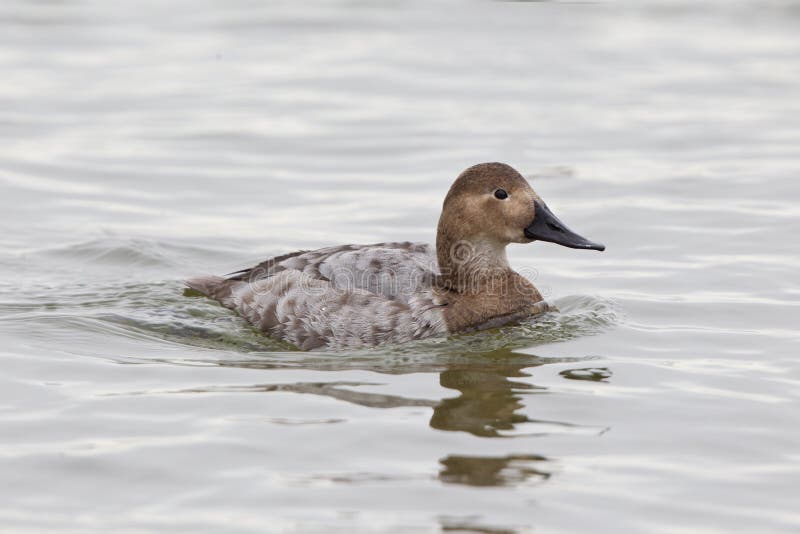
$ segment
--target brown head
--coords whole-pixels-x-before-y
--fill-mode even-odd
[[[437,242],[437,256],[443,275],[477,267],[484,269],[508,269],[504,248],[510,243],[527,243],[537,240],[553,242],[572,248],[604,250],[605,246],[590,241],[573,232],[555,216],[522,176],[510,166],[502,163],[482,163],[469,168],[460,174],[452,185],[445,199],[438,227]]]

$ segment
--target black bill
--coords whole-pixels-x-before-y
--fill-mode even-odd
[[[550,242],[562,245],[566,247],[578,249],[586,249],[602,251],[606,249],[603,244],[593,242],[579,235],[572,231],[553,214],[545,204],[534,201],[535,209],[535,214],[533,222],[524,229],[525,236],[530,239]]]

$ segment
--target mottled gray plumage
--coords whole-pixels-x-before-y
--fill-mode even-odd
[[[235,273],[230,277],[200,277],[187,281],[188,286],[217,300],[227,307],[236,311],[264,332],[293,344],[304,350],[323,348],[336,350],[397,343],[446,333],[441,309],[442,301],[435,295],[432,285],[437,274],[436,258],[431,246],[406,242],[360,246],[348,245],[288,254],[268,260],[251,269]]]

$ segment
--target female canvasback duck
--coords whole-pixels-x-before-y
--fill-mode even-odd
[[[438,226],[435,250],[427,244],[409,242],[335,246],[312,251],[298,251],[269,259],[256,266],[224,277],[205,276],[187,280],[186,285],[234,310],[266,334],[306,350],[319,349],[342,350],[405,342],[429,337],[492,328],[548,311],[549,307],[533,284],[510,268],[506,255],[508,243],[551,242],[577,249],[605,250],[604,246],[574,233],[556,217],[516,169],[501,163],[484,163],[468,168],[455,180],[445,198]]]

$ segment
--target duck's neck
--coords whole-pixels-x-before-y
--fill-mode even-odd
[[[448,289],[465,294],[477,294],[485,292],[491,292],[493,287],[507,278],[513,273],[507,260],[505,243],[480,238],[472,239],[459,239],[440,232],[437,238],[437,258],[441,275],[440,280],[441,284]]]

